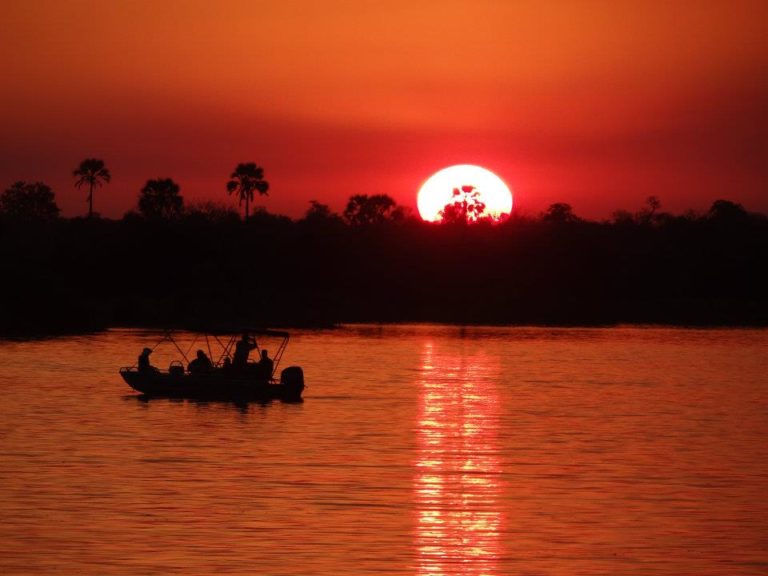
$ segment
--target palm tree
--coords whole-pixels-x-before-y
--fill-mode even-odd
[[[78,168],[73,171],[73,176],[79,179],[74,183],[78,188],[87,183],[89,186],[89,192],[87,200],[89,204],[88,218],[92,218],[93,214],[93,192],[94,186],[99,187],[105,182],[109,182],[111,178],[111,174],[105,166],[104,161],[100,159],[88,158],[81,162]]]
[[[255,190],[261,195],[265,195],[268,193],[269,183],[263,179],[263,169],[252,162],[238,164],[235,170],[230,177],[232,179],[227,182],[227,190],[229,194],[237,193],[239,197],[239,205],[245,200],[245,220],[248,221],[249,209],[249,205],[253,200]]]

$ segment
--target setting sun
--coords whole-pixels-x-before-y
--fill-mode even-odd
[[[420,216],[426,221],[437,222],[459,218],[468,221],[475,221],[484,219],[499,220],[503,219],[511,213],[513,200],[510,188],[496,175],[487,169],[477,166],[464,164],[445,168],[432,175],[421,187],[418,194],[417,203]]]

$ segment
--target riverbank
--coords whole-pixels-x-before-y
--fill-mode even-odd
[[[0,285],[0,335],[26,335],[86,332],[119,325],[174,327],[226,324],[312,327],[351,322],[433,322],[470,325],[551,325],[584,326],[627,324],[711,326],[768,326],[768,218],[745,213],[737,217],[671,217],[649,223],[526,220],[519,219],[495,226],[436,226],[410,220],[372,227],[263,218],[257,222],[102,220],[68,220],[25,225],[4,223],[0,230],[0,257],[5,279]]]

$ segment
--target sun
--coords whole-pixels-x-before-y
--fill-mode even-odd
[[[432,175],[421,187],[418,193],[417,204],[420,216],[424,221],[437,222],[458,218],[467,221],[474,221],[487,218],[497,221],[504,219],[511,213],[513,201],[511,190],[499,177],[489,170],[475,165],[464,164],[446,167]]]

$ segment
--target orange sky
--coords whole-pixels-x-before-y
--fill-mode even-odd
[[[347,197],[359,193],[385,193],[413,208],[418,185],[436,170],[454,163],[475,163],[495,171],[514,188],[516,209],[534,213],[557,201],[571,202],[577,214],[600,219],[618,208],[636,209],[650,193],[659,195],[666,210],[705,209],[718,197],[742,202],[750,210],[768,211],[768,2],[661,2],[363,1],[29,1],[5,0],[0,6],[0,70],[4,79],[1,110],[0,187],[19,179],[46,181],[54,187],[58,202],[68,217],[86,212],[85,194],[73,188],[70,172],[85,156],[103,157],[113,172],[113,183],[96,197],[95,210],[116,218],[135,205],[139,189],[148,178],[170,176],[180,183],[185,199],[227,199],[224,182],[238,161],[257,161],[271,184],[270,196],[259,202],[272,211],[299,217],[313,198],[341,210]]]

